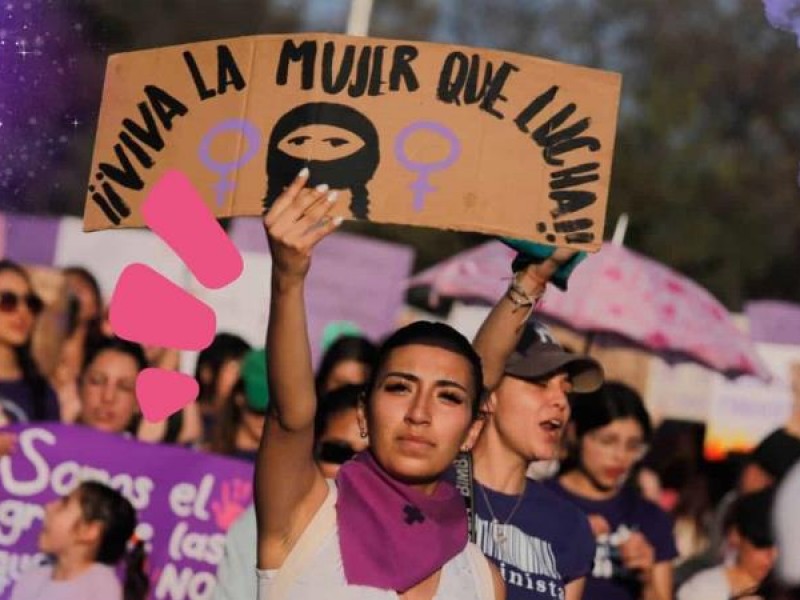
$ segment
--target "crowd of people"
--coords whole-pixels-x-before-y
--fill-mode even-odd
[[[197,358],[198,401],[159,424],[142,419],[136,397],[136,376],[148,366],[178,368],[177,353],[115,338],[108,325],[102,295],[93,275],[79,266],[63,270],[71,305],[57,362],[46,373],[30,348],[36,320],[45,307],[23,266],[0,260],[0,425],[60,422],[153,443],[172,444],[254,463],[255,501],[229,529],[214,596],[220,600],[332,598],[478,599],[705,600],[800,598],[800,581],[791,579],[800,560],[782,540],[793,530],[777,507],[784,481],[800,476],[800,430],[793,422],[767,436],[751,454],[715,464],[704,461],[702,423],[653,422],[638,392],[623,382],[607,381],[597,360],[564,349],[535,315],[535,303],[560,270],[575,254],[562,248],[536,261],[518,261],[507,293],[496,304],[472,342],[444,323],[416,322],[398,329],[378,345],[351,331],[328,345],[315,374],[306,323],[304,285],[315,245],[337,227],[335,195],[324,186],[307,187],[308,171],[303,170],[263,217],[273,262],[266,348],[253,348],[238,336],[221,332]],[[136,511],[124,496],[101,483],[87,481],[46,508],[38,545],[48,560],[25,571],[12,591],[12,600],[146,598],[150,587],[143,544],[135,538]],[[0,455],[15,453],[15,435],[0,429]]]

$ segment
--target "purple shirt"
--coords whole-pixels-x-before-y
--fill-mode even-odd
[[[594,540],[586,516],[571,503],[533,479],[528,479],[523,497],[506,495],[481,485],[475,480],[475,495],[477,546],[498,567],[506,584],[508,600],[558,600],[564,598],[566,584],[589,574],[594,553]],[[498,539],[496,532],[498,526],[492,524],[493,517],[498,519],[503,536]]]
[[[42,393],[38,401],[42,403],[41,418],[35,419],[34,401],[36,401],[31,385],[22,379],[16,380],[6,380],[0,381],[0,407],[4,412],[6,417],[13,423],[26,423],[34,421],[60,421],[60,406],[55,392],[48,384],[44,383]]]
[[[645,499],[635,489],[625,488],[613,498],[606,500],[592,500],[573,494],[561,485],[556,478],[544,484],[551,490],[570,501],[587,515],[600,515],[607,521],[612,533],[596,539],[594,565],[591,576],[587,578],[583,600],[637,600],[641,594],[641,584],[637,574],[624,567],[621,560],[619,546],[626,538],[627,532],[640,531],[655,550],[655,563],[670,561],[678,555],[673,534],[673,523],[671,517],[655,504]]]
[[[34,567],[24,572],[15,586],[10,600],[87,600],[93,598],[105,600],[123,600],[122,588],[112,567],[101,564],[95,563],[77,577],[69,580],[52,580],[53,569],[51,565]]]

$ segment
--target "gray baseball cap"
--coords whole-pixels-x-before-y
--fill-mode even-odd
[[[572,353],[565,350],[556,340],[548,328],[543,324],[535,320],[529,320],[518,344],[506,363],[504,371],[507,375],[528,380],[536,380],[559,371],[566,371],[570,377],[574,393],[587,393],[595,391],[602,385],[604,377],[602,365],[591,357]]]

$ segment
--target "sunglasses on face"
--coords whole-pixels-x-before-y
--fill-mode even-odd
[[[342,442],[321,442],[317,455],[317,461],[341,465],[355,456],[356,452],[349,444]]]
[[[23,296],[10,291],[0,291],[0,312],[12,312],[16,311],[21,303],[25,304],[31,313],[35,316],[41,313],[44,307],[43,301],[36,295],[32,293]]]

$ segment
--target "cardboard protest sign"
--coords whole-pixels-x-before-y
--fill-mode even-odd
[[[311,169],[310,185],[325,183],[340,191],[339,214],[348,218],[483,232],[590,250],[598,249],[603,230],[621,82],[620,75],[506,52],[445,45],[321,34],[294,34],[236,38],[115,55],[109,58],[84,217],[85,230],[142,226],[141,206],[153,184],[170,169],[185,172],[217,216],[260,215],[305,164]]]
[[[26,567],[42,558],[37,549],[37,539],[41,528],[45,504],[68,493],[82,480],[99,480],[118,490],[130,500],[137,512],[139,523],[135,534],[147,544],[151,597],[160,600],[206,600],[212,597],[217,567],[223,556],[225,531],[251,502],[253,466],[248,463],[174,447],[147,444],[83,427],[56,425],[11,428],[19,433],[18,448],[13,454],[0,458],[0,600],[9,598],[15,582]]]

